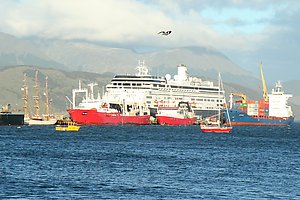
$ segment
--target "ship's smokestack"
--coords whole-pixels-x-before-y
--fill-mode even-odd
[[[187,67],[185,65],[181,64],[178,66],[178,81],[186,81],[188,77],[187,71]]]

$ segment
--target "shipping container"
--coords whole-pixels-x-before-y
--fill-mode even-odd
[[[247,104],[254,104],[256,102],[253,100],[247,100]]]
[[[258,104],[249,104],[247,105],[248,109],[251,108],[258,108]]]
[[[269,102],[267,102],[266,104],[265,102],[265,107],[263,108],[269,108]]]
[[[269,112],[264,112],[264,116],[269,116]]]
[[[247,107],[247,104],[246,103],[242,103],[238,106],[243,107]]]
[[[258,111],[256,110],[257,111],[251,110],[253,111],[249,110],[251,111],[248,110],[247,114],[251,116],[257,116],[258,115]]]
[[[264,108],[264,112],[265,112],[269,113],[269,109],[268,108]]]
[[[239,110],[241,110],[245,113],[247,113],[247,107],[240,107]]]
[[[258,111],[258,116],[265,116],[264,112],[265,114],[264,109],[264,108],[259,108]]]
[[[247,114],[250,115],[256,115],[257,117],[258,113],[258,110],[257,105],[253,104],[250,104],[250,107],[248,103]]]

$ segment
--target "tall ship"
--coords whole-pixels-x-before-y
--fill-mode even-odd
[[[135,75],[115,75],[111,81],[106,87],[106,92],[103,97],[104,100],[110,102],[119,102],[126,98],[126,101],[131,103],[144,104],[150,111],[151,116],[155,117],[158,112],[158,108],[163,107],[177,107],[179,103],[183,101],[188,103],[193,110],[198,120],[199,120],[217,113],[219,105],[224,103],[219,98],[219,86],[215,86],[211,81],[202,80],[201,78],[188,76],[187,66],[180,64],[177,68],[177,74],[172,77],[169,73],[164,76],[156,76],[150,74],[148,68],[141,60],[138,67],[136,68],[137,72]],[[220,95],[224,95],[224,91],[220,91]]]
[[[0,124],[1,126],[8,125],[24,125],[24,113],[14,112],[11,111],[11,105],[9,104],[5,105],[7,106],[3,106],[0,112]]]
[[[263,99],[258,101],[252,100],[247,100],[246,94],[236,93],[232,93],[230,96],[230,104],[229,115],[231,122],[232,126],[288,126],[294,122],[294,118],[292,110],[290,105],[288,105],[288,99],[293,96],[290,94],[285,94],[282,88],[282,84],[279,80],[276,84],[275,87],[269,95],[267,92],[266,85],[262,68],[262,63],[260,66],[262,80],[263,90]],[[241,98],[236,101],[234,101],[234,96],[238,96]]]
[[[45,94],[44,92],[46,98],[45,109],[45,113],[42,115],[40,115],[39,96],[39,92],[38,75],[38,71],[36,71],[35,78],[35,96],[33,97],[35,102],[35,113],[30,116],[28,110],[28,89],[27,85],[26,74],[24,74],[24,84],[23,88],[24,92],[24,116],[25,124],[30,125],[52,125],[56,123],[57,122],[56,118],[52,115],[49,114],[49,105],[48,86],[48,77],[46,77],[46,89]]]

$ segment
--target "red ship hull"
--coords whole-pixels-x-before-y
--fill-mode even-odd
[[[119,112],[100,112],[95,109],[69,109],[68,112],[70,115],[72,120],[77,123],[83,125],[136,125],[146,125],[150,124],[150,115],[136,116],[124,116]]]
[[[203,133],[227,133],[231,132],[232,128],[233,127],[222,127],[214,126],[216,127],[212,126],[204,126],[200,125],[200,128]]]
[[[163,125],[181,126],[193,125],[195,122],[195,118],[179,118],[167,116],[156,116],[157,122],[158,124]]]

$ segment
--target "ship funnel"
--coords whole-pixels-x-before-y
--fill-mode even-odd
[[[187,68],[184,64],[180,64],[178,67],[178,81],[186,81],[188,78]]]

